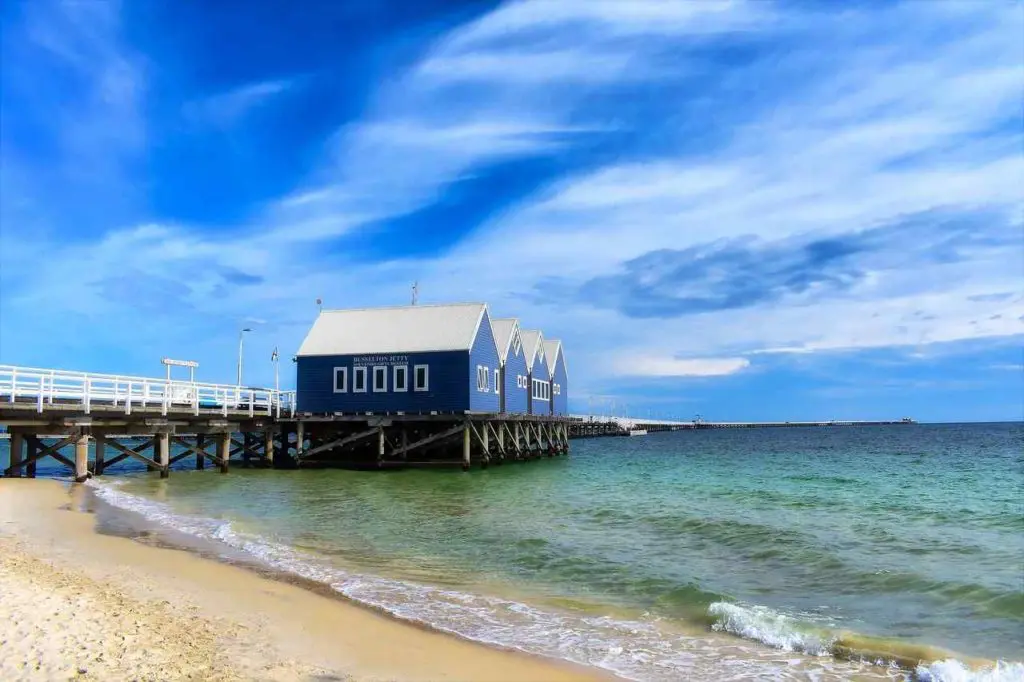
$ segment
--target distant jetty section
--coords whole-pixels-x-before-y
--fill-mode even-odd
[[[860,421],[854,420],[804,421],[769,422],[716,422],[699,419],[687,422],[590,415],[570,415],[569,437],[574,439],[579,438],[607,436],[625,436],[670,431],[708,429],[810,427],[873,426],[905,425],[916,424],[915,420],[907,417],[897,420]]]

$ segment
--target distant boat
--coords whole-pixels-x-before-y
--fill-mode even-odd
[[[648,430],[644,429],[633,428],[628,431],[628,436],[639,436],[648,435]]]

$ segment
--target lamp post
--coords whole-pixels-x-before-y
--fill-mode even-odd
[[[242,386],[243,366],[243,358],[244,334],[253,330],[250,328],[242,328],[239,333],[239,344],[237,366],[237,386]]]

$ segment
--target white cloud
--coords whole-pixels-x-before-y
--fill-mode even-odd
[[[275,97],[290,90],[294,83],[289,79],[277,79],[251,83],[198,100],[187,103],[183,109],[186,117],[196,122],[224,127],[232,125],[254,109],[266,103]]]
[[[696,358],[682,359],[678,358],[626,353],[616,362],[616,373],[621,376],[678,377],[699,377],[722,376],[733,374],[749,367],[750,361],[744,357],[728,358]]]

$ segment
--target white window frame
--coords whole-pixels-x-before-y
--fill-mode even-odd
[[[500,387],[500,372],[497,368],[493,371],[494,379],[494,393],[499,396],[501,392]]]
[[[348,367],[334,367],[333,374],[333,386],[332,384],[333,393],[348,393]],[[343,378],[342,389],[338,389],[338,377],[340,373]]]
[[[407,392],[409,383],[408,370],[408,365],[393,365],[392,388],[393,392]],[[398,377],[400,373],[400,369],[403,377],[402,387],[399,387]]]
[[[413,376],[414,392],[425,392],[429,390],[429,365],[423,364],[419,364],[413,366]],[[423,369],[424,381],[422,386],[418,385],[419,370]]]
[[[380,393],[387,392],[387,366],[373,366],[371,376],[373,383],[373,387],[372,389],[374,393]],[[378,387],[376,379],[378,375],[378,369],[383,377],[383,386],[379,388]]]
[[[477,392],[489,392],[489,368],[481,365],[477,365]]]
[[[353,392],[358,393],[366,393],[368,388],[367,366],[354,367],[353,386]],[[362,388],[359,388],[357,378],[362,377]]]
[[[513,351],[513,355],[517,355],[521,352],[522,346],[521,338],[518,329],[514,335],[512,345]]]

